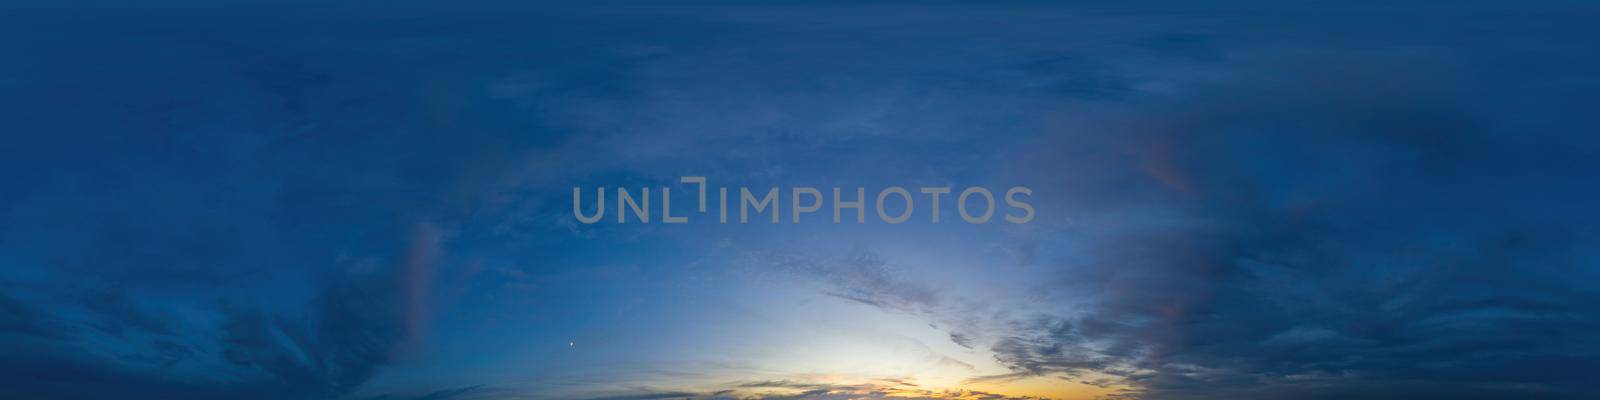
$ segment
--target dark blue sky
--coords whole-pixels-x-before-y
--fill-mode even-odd
[[[354,1],[332,5],[12,3],[0,13],[0,399],[215,399],[876,398],[1403,399],[1596,398],[1600,365],[1600,196],[1600,116],[1600,7],[1582,2],[1132,3],[1114,2],[908,5],[764,4],[453,5]],[[674,214],[693,214],[681,176],[707,176],[714,186],[791,187],[1030,187],[1037,218],[1026,224],[965,224],[947,204],[938,225],[921,209],[911,223],[826,224],[827,209],[800,224],[580,224],[572,214],[572,187],[672,187]]]

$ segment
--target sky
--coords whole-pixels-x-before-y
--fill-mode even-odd
[[[1579,399],[1600,397],[1600,211],[1600,116],[1600,6],[1583,2],[1377,2],[673,3],[183,2],[13,2],[0,9],[0,399],[279,399],[424,400],[589,399]],[[789,220],[793,187],[865,189],[869,197],[892,185],[916,194],[908,223],[828,221],[832,199],[797,223]],[[572,192],[618,189],[671,190],[671,209],[688,223],[583,223],[575,216]],[[778,189],[782,222],[722,223],[699,211],[687,176],[706,177],[710,188]],[[1028,187],[1032,219],[965,223],[953,198],[968,186],[1004,191]],[[953,187],[935,224],[920,187]]]

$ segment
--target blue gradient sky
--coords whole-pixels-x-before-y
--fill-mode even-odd
[[[0,13],[0,399],[296,399],[1019,398],[1262,399],[1595,398],[1600,358],[1599,166],[1600,43],[1600,7],[1582,2],[1471,2],[1445,6],[1421,2],[1168,4],[1115,2],[908,5],[766,4],[453,5],[354,1],[330,5],[14,3]],[[677,180],[706,175],[714,188],[942,186],[1031,187],[1037,217],[1029,224],[965,224],[947,202],[938,225],[922,209],[910,223],[828,224],[828,208],[799,224],[717,224],[703,215],[686,224],[581,224],[572,216],[571,188],[669,186],[679,197],[695,189]],[[675,214],[693,214],[693,198],[674,197]]]

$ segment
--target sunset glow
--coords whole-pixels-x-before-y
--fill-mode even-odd
[[[867,400],[880,399],[1241,400],[1600,400],[1600,143],[1600,1],[1170,1],[972,2],[345,0],[327,1],[17,0],[0,9],[0,400]]]

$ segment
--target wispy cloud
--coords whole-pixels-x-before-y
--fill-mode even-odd
[[[644,393],[614,397],[604,397],[594,399],[690,399],[701,400],[724,399],[798,400],[857,399],[877,399],[1012,400],[1035,399],[1031,397],[1013,397],[978,391],[957,389],[937,390],[922,388],[895,380],[884,380],[855,384],[834,384],[784,380],[741,383],[704,392],[666,392]]]

